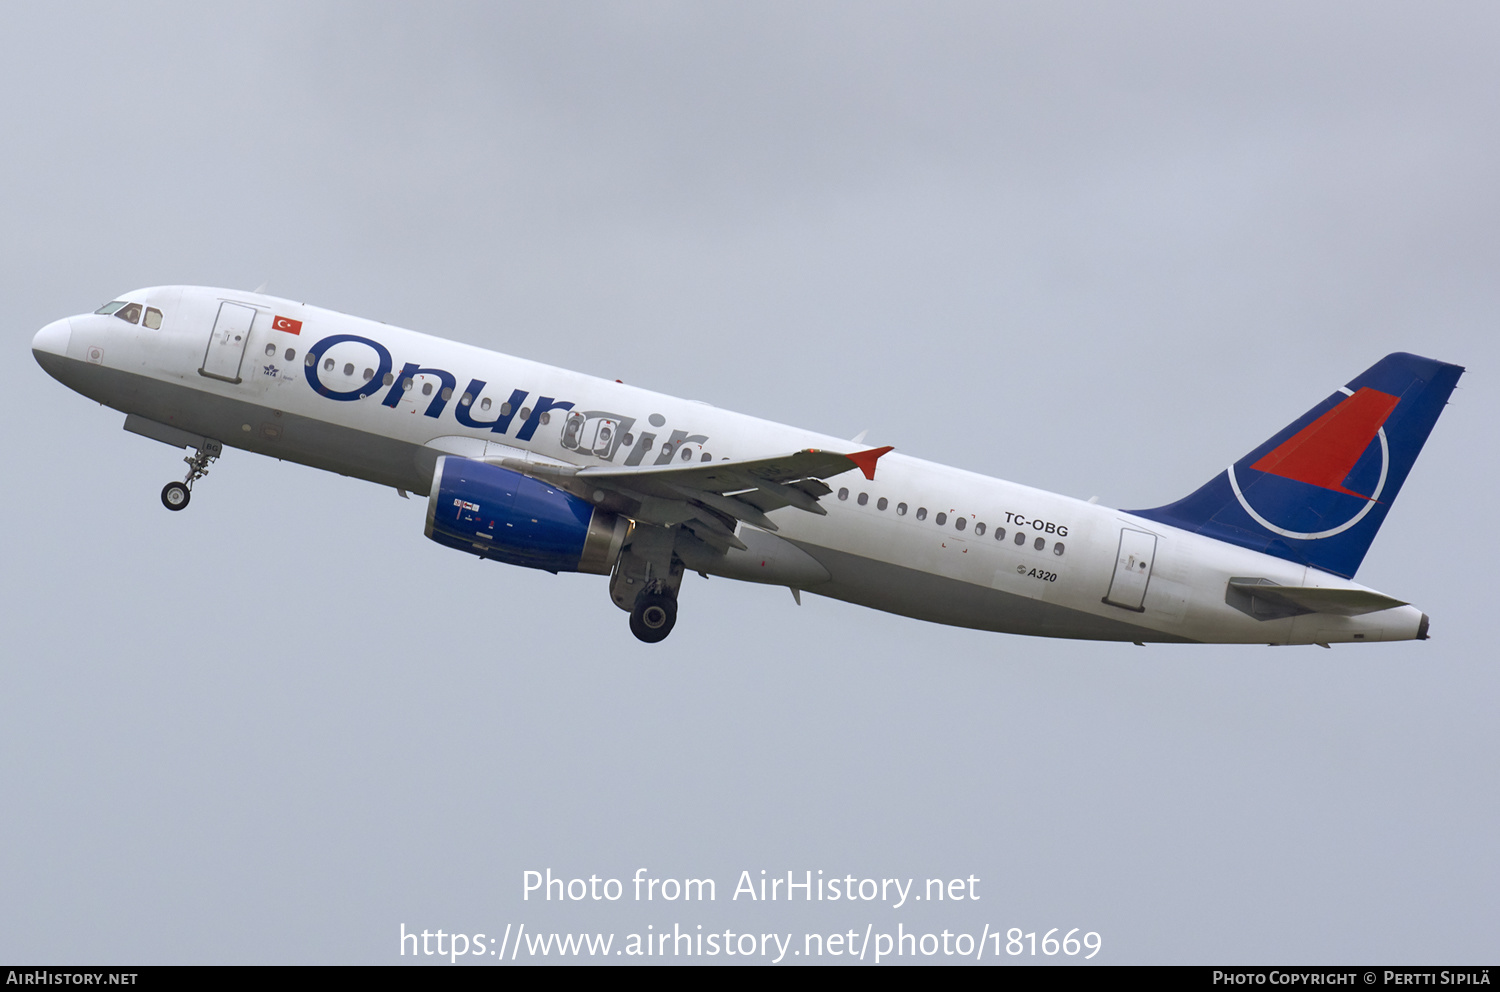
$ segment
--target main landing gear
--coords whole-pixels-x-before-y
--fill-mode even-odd
[[[684,568],[683,563],[674,554],[675,528],[634,523],[631,528],[627,543],[613,569],[610,585],[610,596],[616,606],[630,614],[630,630],[640,640],[647,643],[659,643],[671,633],[677,619],[677,599]]]
[[[180,511],[189,504],[191,496],[191,488],[194,482],[208,473],[208,465],[222,454],[222,445],[218,442],[208,440],[203,447],[194,449],[194,454],[183,458],[190,468],[183,482],[170,482],[161,490],[161,502],[169,510]]]
[[[669,635],[675,624],[677,609],[676,598],[665,590],[653,591],[650,586],[639,593],[630,614],[630,630],[640,640],[647,643],[659,642]]]

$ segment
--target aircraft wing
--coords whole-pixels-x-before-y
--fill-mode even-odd
[[[719,551],[746,547],[734,534],[737,520],[771,531],[780,529],[765,514],[787,506],[826,516],[818,500],[833,490],[821,480],[857,468],[872,480],[877,459],[892,449],[888,446],[849,454],[811,449],[765,458],[677,466],[615,467],[579,467],[543,464],[515,458],[490,459],[497,465],[533,477],[645,523],[666,526],[682,525]]]

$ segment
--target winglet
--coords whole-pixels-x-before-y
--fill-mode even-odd
[[[861,470],[867,479],[873,482],[877,459],[894,449],[892,445],[848,454],[844,455]]]

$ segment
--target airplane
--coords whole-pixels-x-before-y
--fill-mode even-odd
[[[40,366],[65,386],[125,414],[123,429],[186,450],[188,472],[160,492],[166,509],[180,511],[226,446],[333,471],[426,498],[425,536],[444,546],[486,559],[548,571],[609,575],[608,593],[640,641],[660,642],[674,626],[685,571],[788,587],[800,605],[803,591],[936,623],[1025,635],[1130,642],[1320,644],[1427,639],[1430,619],[1416,607],[1351,581],[1464,369],[1402,352],[1386,356],[1193,492],[1170,504],[1130,512],[1059,495],[848,441],[260,293],[169,285],[125,293],[94,312],[52,321],[35,334],[32,349]]]

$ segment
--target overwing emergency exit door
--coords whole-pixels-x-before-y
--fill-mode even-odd
[[[240,369],[256,310],[250,307],[223,301],[220,307],[200,371],[202,375],[234,383],[241,382]]]
[[[1111,584],[1102,602],[1137,612],[1144,612],[1143,603],[1150,577],[1157,539],[1155,535],[1139,530],[1124,528],[1121,532],[1118,554]]]

